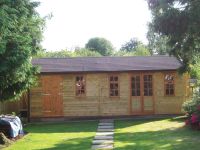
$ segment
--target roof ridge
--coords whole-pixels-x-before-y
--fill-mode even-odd
[[[139,57],[173,57],[175,56],[161,55],[152,55],[150,56],[94,56],[80,57],[48,57],[34,58],[32,59],[71,59],[86,58],[124,58]]]

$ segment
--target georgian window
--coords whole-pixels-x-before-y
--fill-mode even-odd
[[[119,96],[119,81],[118,76],[110,76],[109,81],[110,79],[110,96],[113,97]]]
[[[152,83],[152,75],[145,75],[143,76],[144,86],[144,96],[152,96],[153,95],[153,91],[152,88],[153,90]]]
[[[131,77],[131,82],[132,96],[140,96],[140,76],[138,75]]]
[[[169,96],[173,96],[175,94],[174,83],[174,75],[170,74],[166,74],[164,79],[165,85],[165,95]]]
[[[85,94],[85,87],[86,89],[85,81],[85,77],[83,76],[76,76],[76,96],[84,96]]]

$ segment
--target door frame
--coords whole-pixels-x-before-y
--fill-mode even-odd
[[[129,108],[130,115],[151,115],[155,113],[155,95],[154,88],[155,90],[154,83],[154,73],[150,72],[137,72],[133,73],[135,72],[131,73],[130,72],[129,83],[130,81],[129,86],[130,95],[129,104],[130,107]],[[153,107],[152,111],[144,111],[144,96],[145,98],[144,93],[144,78],[143,80],[144,75],[152,75],[152,100],[153,106],[151,107]],[[131,80],[133,76],[137,76],[138,74],[140,78],[140,96],[132,96],[132,80]],[[141,106],[140,110],[142,111],[133,111],[132,106],[132,99],[133,97],[140,98]]]
[[[48,92],[49,92],[51,93],[47,93],[44,90],[43,84],[47,84],[49,83],[44,83],[44,81],[40,81],[43,83],[41,83],[42,85],[42,117],[46,118],[47,116],[47,118],[54,117],[52,118],[59,117],[63,117],[64,110],[63,99],[63,87],[62,83],[63,81],[63,77],[60,75],[45,75],[41,77],[41,80],[43,80],[46,76],[48,81],[49,80],[51,80],[49,79],[56,81],[54,80],[59,79],[56,83],[58,87],[59,85],[59,90],[57,94],[53,93],[50,92],[52,90],[48,90]],[[44,99],[45,96],[50,96],[52,97],[50,98],[55,97],[54,99],[55,100],[55,98],[59,98],[60,104],[60,109],[63,109],[61,110],[60,110],[60,114],[55,113],[54,115],[51,111],[51,114],[45,114],[44,107],[45,104]],[[57,103],[55,101],[54,105]],[[52,86],[48,87],[51,88],[51,87]],[[55,95],[51,95],[54,94],[55,94]],[[54,78],[56,79],[53,79]]]

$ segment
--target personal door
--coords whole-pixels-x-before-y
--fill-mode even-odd
[[[42,76],[42,92],[43,110],[43,116],[46,117],[51,117],[62,116],[63,114],[63,106],[62,91],[62,77],[57,75],[44,75],[46,76]]]
[[[154,108],[153,91],[153,75],[151,74],[145,73],[141,73],[139,74],[134,74],[132,75],[130,80],[131,84],[130,89],[131,89],[130,104],[130,110],[131,114],[139,115],[140,114],[153,114],[154,112]]]

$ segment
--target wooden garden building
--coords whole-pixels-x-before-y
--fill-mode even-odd
[[[183,102],[186,101],[189,95],[188,74],[178,75],[177,69],[182,65],[176,58],[167,56],[134,56],[132,57],[88,57],[66,58],[45,58],[35,59],[31,62],[36,66],[40,66],[41,70],[38,86],[30,90],[30,120],[49,118],[64,118],[108,116],[148,115],[159,114],[180,114]]]

